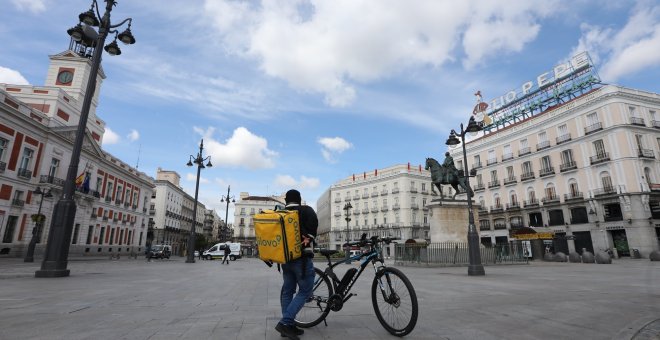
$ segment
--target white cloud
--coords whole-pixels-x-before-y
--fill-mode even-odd
[[[42,12],[46,10],[46,5],[45,0],[11,0],[14,5],[18,10],[23,11],[28,11],[36,14]]]
[[[103,145],[110,145],[119,143],[120,139],[120,136],[116,133],[106,126],[104,135],[103,136]]]
[[[195,182],[196,180],[196,174],[192,173],[187,173],[186,176],[186,180],[189,181]],[[206,184],[210,182],[209,180],[205,178],[200,175],[200,177],[199,182],[202,184]],[[193,189],[194,191],[194,186]]]
[[[267,75],[286,80],[291,87],[304,91],[324,94],[326,103],[332,106],[347,106],[356,99],[355,84],[376,81],[414,66],[427,65],[438,67],[460,55],[459,47],[463,48],[466,56],[463,62],[466,67],[477,65],[489,56],[495,57],[498,53],[519,52],[525,44],[535,39],[540,28],[538,20],[562,8],[554,1],[537,2],[521,0],[511,0],[504,6],[498,1],[416,1],[414,7],[405,1],[330,0],[277,0],[252,3],[224,0],[205,0],[205,13],[230,50],[239,55],[258,60],[261,68]]]
[[[618,31],[612,28],[603,28],[586,24],[582,26],[582,35],[572,53],[588,51],[596,64],[602,61],[602,66],[599,71],[601,78],[606,82],[614,82],[627,75],[638,72],[646,68],[660,65],[660,15],[660,5],[649,6],[644,2],[640,2],[638,6],[633,10],[625,26]]]
[[[15,85],[29,85],[29,83],[18,71],[0,66],[0,83],[3,83]]]
[[[320,183],[319,178],[312,178],[304,176],[300,176],[300,179],[296,180],[296,179],[289,175],[278,175],[275,180],[275,186],[285,189],[289,189],[294,188],[302,190],[303,189],[314,189],[318,187]]]
[[[127,135],[127,139],[131,142],[133,142],[139,139],[140,136],[138,131],[134,129],[132,129],[130,133]]]
[[[326,161],[333,163],[336,161],[334,157],[335,155],[343,153],[344,151],[353,147],[351,143],[340,137],[322,137],[318,139],[318,143],[324,147],[321,150],[322,155]]]
[[[204,138],[204,143],[206,151],[212,156],[212,162],[214,166],[223,166],[244,167],[250,169],[272,168],[275,164],[275,159],[278,154],[268,148],[268,141],[264,138],[256,135],[252,133],[244,127],[240,127],[235,129],[231,137],[222,143],[212,138],[214,130],[212,127],[205,130],[195,127],[194,130]]]

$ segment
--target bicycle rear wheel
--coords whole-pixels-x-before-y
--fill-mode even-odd
[[[324,272],[317,268],[314,268],[315,272],[315,277],[312,295],[307,300],[305,304],[295,318],[296,325],[302,328],[308,328],[316,325],[326,318],[330,310],[329,305],[329,299],[332,294],[333,296],[333,289],[329,278],[325,274]]]
[[[410,333],[414,328],[416,324],[418,316],[418,304],[416,294],[412,285],[406,276],[399,270],[395,268],[387,267],[377,273],[372,285],[372,299],[374,310],[379,321],[386,330],[392,334],[398,336],[404,336]]]

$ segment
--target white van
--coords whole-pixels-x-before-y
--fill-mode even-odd
[[[213,246],[207,250],[203,252],[202,256],[208,260],[216,259],[220,259],[224,257],[224,251],[227,246],[230,250],[229,259],[233,261],[241,258],[241,243],[218,243]]]

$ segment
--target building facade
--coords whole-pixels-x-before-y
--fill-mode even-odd
[[[554,234],[554,239],[545,241],[556,251],[569,252],[586,250],[593,251],[612,249],[620,256],[632,256],[635,248],[644,258],[649,252],[659,249],[660,223],[660,95],[613,85],[606,85],[592,90],[563,104],[552,107],[537,115],[529,117],[487,134],[466,144],[468,168],[478,170],[477,177],[470,180],[475,193],[475,202],[480,204],[479,221],[481,240],[484,244],[507,243],[515,232],[523,227],[541,228]],[[457,166],[462,168],[462,150],[458,148],[451,151]]]
[[[430,173],[420,166],[412,167],[408,165],[395,165],[390,167],[343,179],[334,184],[321,195],[317,202],[317,214],[319,219],[318,244],[324,248],[341,250],[346,240],[358,240],[362,234],[397,237],[403,242],[409,240],[430,241],[429,210],[427,206],[435,196],[432,194]],[[393,249],[387,248],[384,256],[393,256]],[[347,212],[351,221],[346,222]],[[352,206],[346,209],[348,203]]]
[[[45,86],[0,84],[0,183],[0,253],[18,257],[23,256],[34,233],[40,241],[35,250],[37,258],[43,253],[48,236],[53,209],[62,192],[70,161],[85,88],[91,66],[89,59],[82,57],[70,50],[51,57]],[[69,250],[72,255],[136,254],[144,251],[148,228],[148,207],[153,188],[153,179],[101,149],[105,123],[95,114],[100,88],[104,76],[101,70],[97,79],[97,91],[92,101],[85,139],[82,148],[76,194],[76,217]],[[34,194],[38,187],[41,192],[52,192],[52,198]],[[37,227],[39,209],[44,218],[41,229]]]
[[[276,205],[284,206],[285,202],[284,195],[278,196],[252,196],[247,192],[241,192],[239,199],[235,203],[234,217],[233,236],[236,241],[242,243],[246,251],[246,255],[252,255],[254,251],[255,239],[255,232],[253,218],[255,214],[263,210],[274,209]]]
[[[151,219],[150,240],[151,244],[157,244],[170,245],[172,248],[172,253],[181,256],[186,255],[187,243],[191,229],[194,224],[196,235],[202,236],[204,232],[206,213],[206,207],[200,202],[197,203],[197,211],[193,219],[194,198],[185,192],[180,186],[180,176],[174,171],[163,170],[158,167],[157,171],[150,212]]]

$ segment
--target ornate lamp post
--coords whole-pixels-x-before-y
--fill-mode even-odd
[[[190,156],[187,166],[191,167],[193,164],[197,164],[197,169],[196,182],[192,221],[190,233],[188,240],[188,251],[186,263],[195,263],[194,255],[195,239],[196,216],[197,210],[198,194],[199,182],[201,170],[206,167],[212,167],[211,160],[211,155],[204,158],[202,154],[203,150],[203,138],[200,143],[199,151],[196,157]],[[208,161],[205,167],[204,161]]]
[[[42,205],[44,198],[53,198],[50,188],[48,191],[43,191],[38,187],[33,193],[36,195],[40,195],[41,197],[37,214],[35,220],[35,226],[32,231],[32,237],[28,246],[27,252],[23,262],[34,262],[34,251],[37,243],[40,242],[41,234],[42,230],[41,229],[46,216],[41,216]]]
[[[226,203],[225,226],[222,231],[223,235],[221,237],[225,235],[223,234],[229,230],[228,217],[228,210],[230,202],[231,200],[231,203],[235,203],[235,198],[234,196],[230,196],[230,186],[228,186],[228,190],[227,195],[221,195],[221,202],[226,202]]]
[[[349,222],[351,221],[350,214],[350,209],[352,209],[353,208],[350,202],[347,202],[343,208],[346,212],[346,216],[345,219],[347,223],[346,234],[346,246],[345,251],[346,259],[347,261],[350,257],[350,248],[348,244],[348,243],[350,239]]]
[[[478,276],[485,275],[485,271],[481,261],[479,245],[479,237],[475,226],[473,213],[472,200],[472,195],[468,189],[467,194],[468,210],[469,214],[468,237],[469,262],[468,271],[468,275],[473,276]],[[460,143],[462,145],[463,157],[463,168],[466,173],[468,169],[465,139],[466,133],[475,133],[481,130],[481,128],[476,122],[472,116],[469,121],[468,126],[464,129],[463,123],[460,124],[460,134],[452,129],[449,137],[445,143],[451,147]],[[469,180],[470,175],[475,175],[474,170],[470,174],[465,176],[466,186],[470,187]],[[459,142],[457,136],[461,137]]]
[[[128,18],[116,25],[111,25],[110,14],[116,4],[115,0],[105,0],[106,6],[103,16],[100,15],[97,1],[93,0],[90,10],[79,15],[80,23],[67,31],[73,41],[80,49],[79,54],[91,58],[91,68],[82,105],[70,162],[61,198],[55,205],[53,214],[44,258],[40,270],[35,272],[35,277],[61,277],[70,276],[67,267],[70,240],[75,220],[76,206],[74,198],[75,190],[75,181],[90,108],[96,85],[96,80],[104,48],[111,55],[118,55],[122,53],[116,42],[117,38],[125,44],[134,44],[135,40],[130,30],[132,18]],[[115,33],[115,39],[102,49],[102,48],[109,33]],[[128,22],[128,28],[121,33],[114,29]],[[98,35],[92,27],[98,26]],[[93,55],[86,52],[93,49]]]

